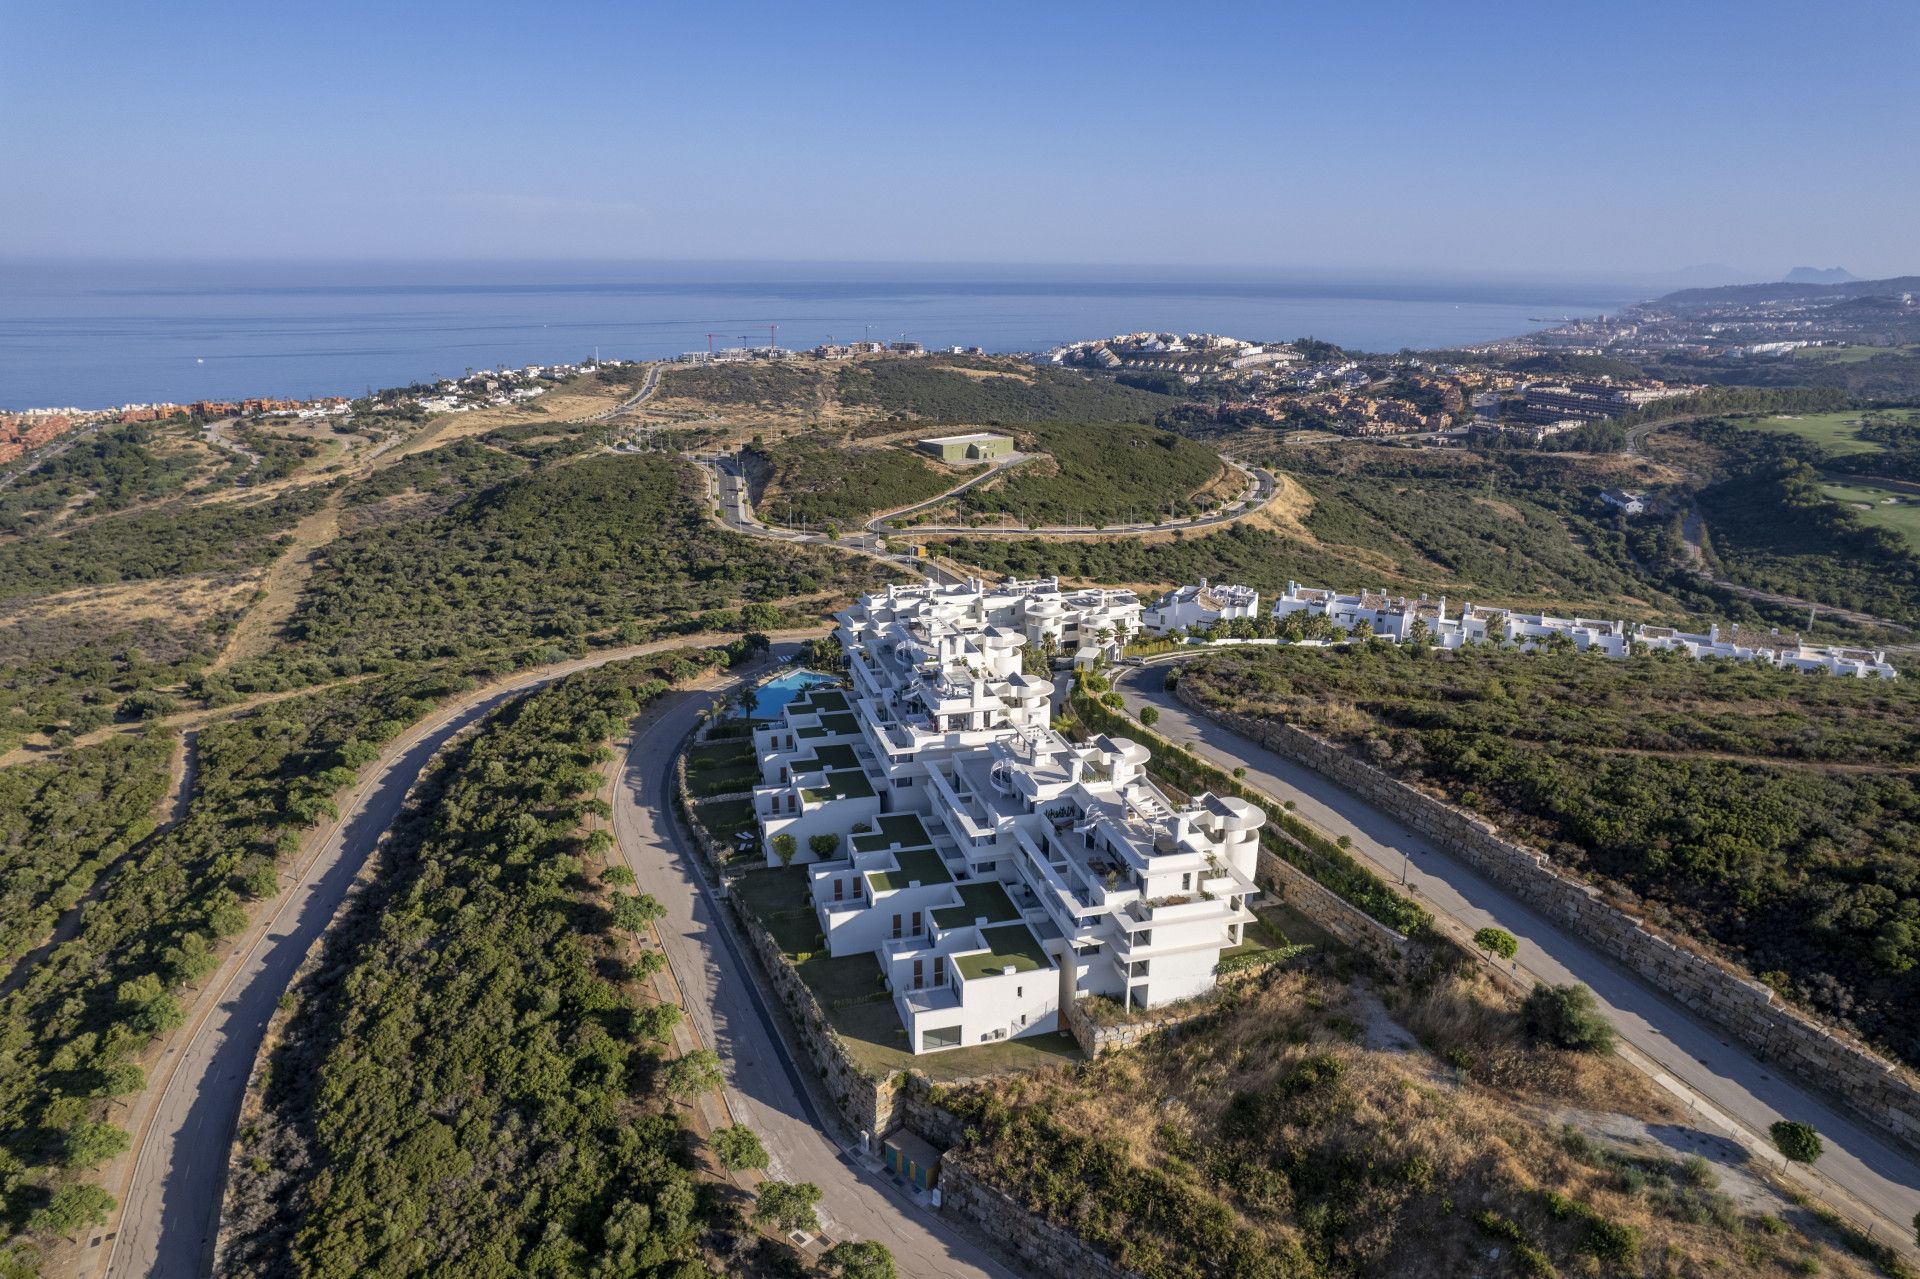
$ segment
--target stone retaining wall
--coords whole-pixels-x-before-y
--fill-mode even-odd
[[[1761,1056],[1840,1098],[1861,1116],[1911,1146],[1920,1149],[1920,1089],[1891,1063],[1778,1001],[1772,989],[1652,932],[1642,921],[1605,902],[1595,889],[1560,871],[1542,853],[1504,839],[1484,818],[1430,796],[1345,752],[1327,740],[1293,726],[1208,707],[1192,696],[1184,679],[1175,693],[1187,707],[1236,733],[1317,771],[1446,849],[1568,930],[1625,964],[1662,991],[1733,1034]]]
[[[939,1183],[941,1199],[940,1212],[989,1239],[1036,1275],[1087,1277],[1091,1279],[1139,1279],[1072,1233],[1031,1213],[1006,1194],[984,1183],[972,1170],[965,1155],[948,1154],[942,1161]]]
[[[864,1137],[871,1151],[879,1151],[881,1135],[893,1128],[901,1116],[900,1088],[892,1077],[876,1080],[862,1073],[853,1063],[811,989],[805,984],[756,915],[737,896],[729,895],[729,900],[758,961],[795,1026],[806,1060],[796,1064],[803,1070],[812,1065],[847,1125]]]
[[[1405,977],[1414,961],[1409,940],[1315,880],[1309,873],[1262,847],[1258,856],[1257,879],[1261,886],[1308,917],[1348,947],[1376,961],[1398,977]]]
[[[1105,1052],[1134,1045],[1155,1033],[1190,1019],[1193,1014],[1190,1010],[1175,1011],[1162,1016],[1144,1016],[1112,1024],[1103,1024],[1095,1021],[1085,1012],[1084,1001],[1077,999],[1064,1009],[1066,1027],[1090,1059]]]

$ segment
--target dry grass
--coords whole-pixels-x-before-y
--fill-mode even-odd
[[[1528,1046],[1519,1039],[1517,1018],[1498,994],[1470,980],[1444,980],[1400,1009],[1401,1021],[1432,1045],[1472,1064],[1463,1070],[1436,1053],[1368,1048],[1369,999],[1362,990],[1322,971],[1290,969],[1258,980],[1188,1029],[1073,1070],[1050,1070],[955,1096],[981,1138],[968,1161],[1020,1199],[1054,1208],[1069,1226],[1105,1242],[1131,1268],[1145,1275],[1340,1274],[1427,1276],[1615,1273],[1637,1275],[1784,1274],[1813,1257],[1828,1275],[1866,1275],[1862,1263],[1819,1238],[1820,1228],[1770,1189],[1760,1192],[1776,1219],[1765,1222],[1713,1187],[1717,1174],[1663,1147],[1600,1142],[1562,1121],[1573,1106],[1618,1119],[1624,1129],[1677,1117],[1625,1063]],[[1225,1204],[1237,1231],[1253,1233],[1276,1268],[1262,1273],[1230,1264],[1219,1255],[1219,1238],[1169,1225],[1155,1233],[1135,1211],[1145,1196],[1164,1203]],[[1603,1266],[1591,1252],[1595,1218],[1626,1228],[1638,1239],[1633,1261]],[[1118,1175],[1089,1152],[1118,1156]]]
[[[299,521],[291,532],[291,545],[267,568],[258,598],[241,619],[213,665],[214,670],[223,669],[236,661],[263,654],[272,647],[286,621],[292,617],[301,592],[312,575],[314,562],[322,548],[339,535],[339,512],[337,495],[322,508]]]

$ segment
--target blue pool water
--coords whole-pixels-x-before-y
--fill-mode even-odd
[[[752,717],[756,719],[778,719],[784,708],[809,688],[838,682],[834,677],[805,669],[796,669],[758,687],[758,698],[752,710]],[[742,715],[740,710],[736,705],[729,714],[734,717]]]

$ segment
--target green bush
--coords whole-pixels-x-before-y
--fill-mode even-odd
[[[1599,1010],[1597,998],[1583,985],[1552,985],[1537,983],[1522,1005],[1523,1024],[1529,1036],[1537,1042],[1565,1050],[1610,1053],[1613,1047],[1614,1029]]]
[[[782,1231],[814,1231],[818,1229],[816,1207],[821,1197],[819,1188],[811,1183],[793,1183],[772,1180],[762,1183],[757,1196],[756,1216],[763,1222]]]
[[[1769,1134],[1776,1148],[1787,1159],[1793,1162],[1810,1165],[1819,1159],[1823,1152],[1823,1143],[1814,1127],[1803,1122],[1782,1119],[1770,1124]]]
[[[757,1134],[750,1128],[740,1123],[715,1130],[709,1141],[721,1165],[730,1171],[739,1171],[750,1168],[766,1168],[770,1159]]]
[[[1495,927],[1487,927],[1477,930],[1473,936],[1473,944],[1479,949],[1487,954],[1510,960],[1517,954],[1518,940],[1508,931]]]

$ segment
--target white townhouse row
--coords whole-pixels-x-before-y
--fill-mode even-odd
[[[1112,656],[1137,627],[1138,605],[1123,592],[1066,592],[1048,581],[897,588],[868,597],[838,617],[851,687],[817,688],[783,708],[781,721],[754,731],[764,782],[754,792],[769,864],[804,863],[810,900],[831,955],[870,953],[878,960],[915,1053],[1058,1030],[1063,1003],[1097,993],[1138,1009],[1211,990],[1221,953],[1243,943],[1264,813],[1243,800],[1205,795],[1179,807],[1145,778],[1146,748],[1123,738],[1073,744],[1048,727],[1053,681],[1023,673],[1025,649],[1051,634],[1070,653],[1072,632],[1115,633],[1095,646]]]
[[[1381,592],[1346,594],[1290,583],[1270,612],[1279,621],[1294,613],[1325,617],[1343,630],[1353,631],[1364,621],[1373,634],[1398,641],[1412,637],[1416,623],[1424,623],[1429,642],[1448,649],[1486,642],[1506,643],[1528,650],[1545,646],[1559,635],[1580,651],[1597,651],[1609,657],[1629,657],[1636,645],[1648,651],[1675,650],[1697,659],[1710,657],[1761,662],[1783,669],[1857,677],[1898,678],[1898,673],[1882,650],[1805,643],[1798,636],[1711,624],[1705,634],[1684,632],[1671,627],[1578,617],[1566,618],[1468,604],[1450,616],[1447,599],[1393,597]]]
[[[1196,626],[1204,628],[1216,622],[1258,618],[1259,614],[1259,592],[1252,587],[1212,584],[1203,577],[1197,586],[1181,586],[1169,592],[1143,611],[1141,622],[1142,630],[1162,635]]]

